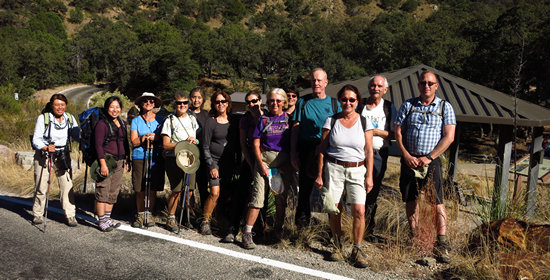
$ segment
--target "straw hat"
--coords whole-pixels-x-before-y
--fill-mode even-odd
[[[117,167],[117,163],[115,159],[111,156],[109,155],[105,155],[105,160],[109,171],[109,175],[107,176],[103,176],[100,171],[101,171],[101,168],[98,160],[95,160],[92,164],[90,168],[91,172],[90,171],[90,176],[95,182],[99,182],[107,178],[114,172]]]
[[[144,92],[142,95],[135,100],[135,104],[139,106],[140,106],[143,101],[146,100],[151,99],[151,98],[155,100],[155,108],[159,107],[163,104],[162,103],[161,99],[157,97],[152,93],[148,92]]]
[[[200,162],[199,158],[200,154],[199,150],[197,146],[193,144],[191,144],[187,141],[179,141],[175,147],[174,152],[176,159],[176,163],[184,172],[188,174],[192,174],[196,172],[200,166]]]

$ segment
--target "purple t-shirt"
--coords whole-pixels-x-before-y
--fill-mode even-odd
[[[289,118],[286,112],[279,116],[276,116],[268,112],[264,116],[260,118],[256,127],[253,133],[253,138],[260,138],[261,147],[266,150],[277,151],[289,151],[290,143],[290,139]]]

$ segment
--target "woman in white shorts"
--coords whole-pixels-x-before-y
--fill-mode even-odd
[[[350,204],[353,221],[353,247],[351,261],[356,267],[364,268],[368,266],[361,247],[365,226],[365,208],[366,194],[373,188],[373,152],[372,148],[373,128],[372,124],[359,114],[355,110],[360,100],[360,93],[354,85],[346,85],[336,94],[343,111],[326,119],[322,129],[322,138],[319,150],[319,173],[315,181],[315,186],[320,189],[325,187],[333,198],[337,207],[341,209],[342,195],[345,189],[347,194],[345,199],[346,203]],[[331,231],[334,238],[334,250],[328,258],[329,262],[343,260],[341,238],[342,234],[341,213],[339,214],[329,214],[329,219]]]

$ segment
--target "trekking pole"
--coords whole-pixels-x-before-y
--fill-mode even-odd
[[[151,174],[152,154],[151,143],[149,139],[147,141],[146,157],[145,168],[146,168],[145,173],[145,207],[144,224],[147,225],[148,223],[148,218],[150,209],[150,200],[149,196],[151,179]]]
[[[48,199],[51,180],[51,174],[53,162],[53,153],[49,152],[48,151],[48,155],[49,161],[48,159],[49,164],[48,179],[47,184],[48,184],[46,193],[45,212],[44,216],[45,215],[43,232],[45,233],[46,229],[47,216],[48,212],[48,205],[49,197]]]
[[[187,214],[188,224],[189,222],[189,206],[186,202],[189,191],[189,174],[186,173],[186,182],[184,188],[184,193],[181,207],[181,211],[179,221],[178,229],[177,233],[179,234],[180,230],[180,224],[181,226],[184,210],[185,206],[187,209]],[[180,197],[181,199],[181,194]]]

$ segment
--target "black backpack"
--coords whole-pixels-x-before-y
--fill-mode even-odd
[[[90,167],[94,161],[97,160],[97,153],[95,147],[95,139],[94,134],[96,126],[100,119],[105,119],[109,129],[108,134],[103,144],[105,146],[108,142],[117,137],[118,133],[118,128],[109,121],[108,122],[101,107],[93,107],[84,111],[78,115],[81,126],[81,131],[79,147],[83,155],[83,161]],[[123,133],[126,133],[126,127],[124,122],[119,117],[119,122],[122,127]]]

